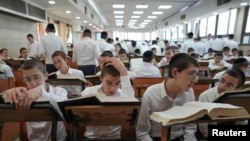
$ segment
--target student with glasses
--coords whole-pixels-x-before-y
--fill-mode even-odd
[[[194,93],[192,87],[197,81],[199,69],[199,63],[192,57],[185,53],[181,53],[174,55],[169,63],[169,68],[168,79],[167,79],[161,83],[153,85],[147,88],[143,96],[140,110],[138,118],[136,130],[137,140],[140,141],[161,141],[161,128],[162,128],[161,124],[151,121],[149,117],[154,112],[164,111],[169,109],[174,106],[180,106],[189,101],[195,101]],[[171,131],[170,136],[171,141],[182,141],[180,140],[189,141],[196,141],[195,133],[197,128],[196,124],[182,124],[176,125],[171,127]]]
[[[53,87],[47,83],[45,82],[48,77],[45,67],[40,61],[34,60],[28,60],[22,65],[21,69],[23,74],[24,82],[26,83],[27,87],[28,88],[22,87],[18,87],[7,90],[3,93],[3,97],[5,101],[5,102],[9,102],[15,105],[18,110],[25,110],[30,109],[31,104],[39,98],[44,97],[51,103],[54,104],[57,102],[67,99],[67,92],[65,89],[58,87]],[[42,141],[47,141],[51,140],[51,136],[52,124],[51,122],[44,121],[40,121],[38,122],[26,122],[27,125],[28,139],[33,141],[38,140]],[[65,127],[63,121],[58,121],[57,124],[57,141],[61,141],[65,140],[67,135]],[[56,110],[60,111],[59,109]]]
[[[244,73],[239,69],[234,68],[229,70],[228,70],[225,72],[224,73],[220,79],[218,86],[216,86],[207,90],[200,94],[198,101],[205,102],[211,102],[215,100],[220,94],[224,92],[233,91],[241,88],[242,85],[244,85],[246,78]],[[199,124],[199,129],[205,138],[207,138],[208,133],[207,124],[208,123],[203,123]],[[238,121],[237,124],[247,124],[246,121],[240,122],[242,121]]]

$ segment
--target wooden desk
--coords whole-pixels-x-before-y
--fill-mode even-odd
[[[15,86],[14,78],[12,77],[7,78],[9,79],[0,79],[0,93],[5,90],[12,88],[16,87]]]
[[[52,121],[51,139],[52,141],[56,141],[56,134],[54,133],[57,133],[57,121],[62,119],[60,115],[49,102],[36,102],[32,104],[31,109],[27,110],[16,110],[15,106],[12,104],[4,104],[6,103],[0,104],[0,122],[23,122],[30,121],[34,122],[39,121]],[[2,136],[2,140],[4,140],[3,138]]]
[[[205,77],[203,78],[199,78],[197,82],[197,83],[194,84],[193,88],[195,96],[195,99],[198,100],[200,94],[206,90],[209,89],[210,84],[212,88],[213,86],[214,88],[215,83],[219,81],[219,79],[214,79],[211,77]]]

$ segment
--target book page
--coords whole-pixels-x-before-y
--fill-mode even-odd
[[[83,81],[86,82],[86,80],[79,75],[75,74],[59,74],[58,76],[57,74],[57,79],[78,79]]]
[[[156,122],[160,123],[164,126],[170,125],[178,123],[183,123],[189,121],[195,120],[200,118],[207,114],[207,110],[204,109],[199,107],[183,106],[175,106],[165,111],[159,112],[154,112],[150,115],[150,119]]]
[[[106,102],[139,102],[139,100],[137,98],[133,97],[127,97],[113,96],[97,96],[98,100],[103,103]]]
[[[209,112],[215,108],[219,108],[232,109],[238,109],[242,107],[235,106],[230,104],[222,103],[217,103],[205,102],[191,101],[193,102],[188,102],[183,105],[184,106],[199,107],[205,109],[209,110],[207,111]]]

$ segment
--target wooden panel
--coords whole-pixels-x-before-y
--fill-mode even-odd
[[[135,92],[135,96],[138,97],[142,97],[143,94],[147,88],[148,87],[154,84],[160,83],[164,81],[167,78],[163,77],[157,78],[141,77],[136,77],[133,81],[133,87]]]
[[[26,87],[28,86],[24,83],[23,78],[23,76],[22,71],[16,70],[14,70],[13,73],[15,77],[16,82],[15,80],[15,86],[18,87]]]
[[[0,79],[0,84],[1,88],[0,86],[0,92],[1,92],[8,89],[15,87],[15,85],[14,78],[12,77],[7,78],[9,79]]]

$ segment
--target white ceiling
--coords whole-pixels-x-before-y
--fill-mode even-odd
[[[54,16],[62,20],[71,24],[78,23],[82,24],[89,28],[93,30],[93,25],[105,30],[113,30],[122,29],[128,31],[151,31],[160,24],[164,24],[164,21],[174,15],[179,13],[183,9],[191,5],[195,5],[196,3],[200,5],[202,3],[206,4],[205,0],[55,0],[56,4],[52,5],[48,4],[48,0],[22,0],[31,3],[32,3],[46,10],[49,16]],[[155,15],[158,17],[155,19],[151,19],[152,21],[147,24],[144,29],[140,28],[139,29],[129,28],[128,25],[130,19],[133,14],[134,16],[133,11],[143,11],[143,14],[139,15],[141,17],[134,20],[138,20],[137,21],[134,26],[137,27],[145,20],[148,20],[148,16],[153,16],[152,13],[154,11],[161,11],[164,13],[161,15]],[[114,14],[114,11],[124,11],[123,18],[121,18],[123,21],[121,26],[117,26],[114,16],[120,14]],[[114,4],[124,4],[126,8],[122,9],[115,9],[111,6]],[[144,4],[148,5],[148,9],[136,9],[135,6],[139,4]],[[172,5],[172,8],[168,9],[161,9],[163,10],[158,9],[158,5]],[[233,4],[245,1],[250,1],[248,0],[232,0]],[[84,6],[87,6],[89,16],[84,14]],[[94,19],[90,18],[90,13],[94,14]],[[72,12],[69,14],[65,13],[66,10],[70,10]],[[197,11],[201,10],[199,6],[197,7],[194,6],[195,9],[198,8]],[[217,3],[217,0],[210,0],[214,3]],[[84,19],[88,21],[88,23],[83,23]],[[76,15],[80,17],[80,19],[76,19]],[[94,24],[91,26],[88,24],[90,23]],[[96,5],[93,8],[92,4]],[[77,1],[77,5],[75,2],[73,1]]]

